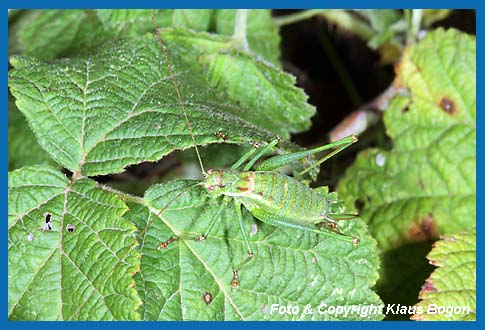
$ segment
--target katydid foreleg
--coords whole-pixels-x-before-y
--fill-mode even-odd
[[[210,221],[208,227],[205,232],[199,235],[195,235],[191,236],[185,235],[181,236],[171,237],[166,241],[160,243],[160,248],[161,248],[165,249],[168,245],[181,238],[184,239],[191,239],[195,241],[204,241],[207,237],[217,221],[220,217],[223,210],[228,204],[228,198],[224,197],[221,202],[216,212]]]

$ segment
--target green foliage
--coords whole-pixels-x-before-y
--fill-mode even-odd
[[[426,281],[421,290],[419,296],[422,300],[419,304],[424,310],[428,310],[434,306],[444,306],[470,308],[470,312],[457,311],[438,314],[424,313],[420,315],[415,315],[412,319],[419,320],[476,320],[476,229],[469,232],[452,235],[446,235],[439,241],[435,243],[433,248],[427,257],[431,264],[438,267]]]
[[[149,160],[156,160],[176,149],[185,149],[192,145],[169,73],[156,42],[150,36],[137,41],[122,41],[113,43],[99,49],[90,57],[55,61],[48,64],[32,58],[16,56],[11,58],[11,64],[16,68],[10,72],[9,83],[11,92],[17,99],[17,105],[28,119],[41,146],[60,164],[73,171],[78,171],[85,175],[94,175],[121,172],[126,166]],[[297,129],[298,122],[287,119],[301,118],[299,129],[306,127],[314,110],[306,103],[306,97],[300,90],[293,87],[294,79],[281,71],[243,54],[235,55],[232,61],[242,57],[241,65],[248,67],[254,62],[256,71],[248,77],[253,85],[263,84],[266,90],[259,98],[254,92],[261,93],[261,89],[248,89],[249,94],[237,93],[233,81],[245,81],[239,79],[241,72],[237,68],[229,75],[224,64],[212,68],[213,77],[237,77],[228,81],[228,91],[232,96],[229,100],[217,90],[210,88],[207,81],[199,74],[197,67],[181,60],[182,56],[187,59],[189,55],[172,53],[172,62],[186,105],[190,120],[197,123],[194,129],[198,144],[204,144],[220,142],[215,133],[222,130],[230,133],[228,143],[241,143],[253,141],[269,141],[275,137],[265,128],[285,136]],[[183,52],[188,45],[186,37],[190,36],[194,45],[201,47],[210,45],[209,34],[203,37],[181,29],[179,32],[165,31],[164,35],[170,48]],[[178,66],[192,69],[178,72]],[[213,48],[213,52],[220,52],[223,48]],[[222,41],[213,47],[224,47]],[[286,110],[290,104],[293,111]]]
[[[43,166],[32,166],[9,172],[8,230],[9,234],[8,267],[9,290],[8,299],[8,319],[33,320],[79,320],[87,319],[108,320],[135,319],[139,317],[136,310],[141,302],[137,296],[132,275],[139,267],[138,254],[134,248],[136,243],[133,233],[136,228],[121,217],[127,210],[125,203],[115,194],[103,191],[91,179],[82,179],[71,182],[55,168]],[[43,230],[48,214],[52,216],[52,230]],[[76,229],[71,233],[67,229],[70,224]]]
[[[382,304],[371,288],[377,280],[377,254],[374,240],[367,234],[365,225],[358,219],[341,224],[342,229],[359,237],[363,243],[356,246],[333,239],[263,225],[244,210],[246,229],[257,228],[257,233],[250,236],[257,256],[240,270],[240,289],[230,288],[231,268],[246,255],[232,208],[225,210],[212,235],[204,243],[182,238],[162,252],[156,249],[168,237],[185,232],[200,234],[215,211],[215,205],[199,187],[187,191],[187,180],[152,186],[141,199],[101,185],[87,177],[121,172],[129,165],[158,160],[172,151],[187,149],[194,146],[165,60],[156,38],[145,34],[154,30],[148,10],[48,10],[22,12],[12,24],[11,51],[18,53],[10,58],[9,87],[18,108],[25,118],[12,115],[12,133],[30,127],[41,149],[32,148],[32,161],[16,147],[11,148],[9,158],[20,168],[9,173],[9,290],[8,315],[10,319],[34,320],[189,319],[380,319],[380,314],[365,316],[353,313],[346,317],[317,314],[298,316],[268,314],[272,303],[317,307],[322,302],[332,305]],[[234,11],[153,11],[158,25],[171,27],[160,30],[198,146],[223,143],[248,147],[250,142],[267,143],[278,134],[285,137],[308,128],[314,111],[303,92],[294,86],[295,79],[282,71],[277,64],[278,41],[264,42],[278,33],[268,11],[249,11],[247,30],[249,49],[243,49],[233,38]],[[66,176],[52,166],[24,166],[33,162],[41,164],[48,157],[72,173]],[[283,141],[278,152],[296,150],[296,146]],[[202,298],[207,291],[214,297],[208,305]],[[25,147],[28,139],[10,141]],[[173,198],[181,194],[181,198],[170,204]],[[225,132],[226,140],[216,133]],[[169,209],[160,212],[169,203]]]
[[[137,183],[138,198],[125,192],[126,182],[120,182],[117,190],[102,185],[88,177],[121,173],[129,166],[159,159],[177,150],[184,150],[183,163],[194,144],[167,63],[154,32],[151,12],[160,31],[187,115],[205,165],[218,167],[234,161],[255,142],[264,145],[279,135],[284,139],[275,152],[280,153],[301,149],[287,141],[291,134],[308,130],[315,111],[293,77],[281,70],[278,29],[269,10],[248,10],[245,31],[236,31],[236,10],[32,10],[9,12],[9,146],[8,247],[8,319],[16,320],[337,320],[382,319],[383,314],[351,312],[346,315],[318,314],[317,306],[383,306],[372,289],[378,278],[379,261],[377,247],[382,250],[381,277],[377,287],[385,302],[415,305],[419,286],[425,283],[419,296],[422,308],[432,305],[473,305],[473,314],[440,319],[475,319],[476,131],[476,39],[454,30],[429,32],[424,39],[406,49],[397,68],[396,89],[400,90],[384,114],[384,123],[392,144],[391,150],[371,149],[361,152],[339,185],[339,196],[346,205],[355,207],[361,218],[337,222],[339,229],[361,239],[357,246],[336,239],[261,223],[242,207],[244,225],[256,257],[239,269],[239,288],[231,287],[232,269],[248,256],[232,203],[227,206],[205,242],[193,239],[205,232],[221,201],[209,198],[205,190],[194,181],[180,180],[157,184],[158,174]],[[446,16],[450,11],[342,10],[313,10],[302,14],[321,14],[356,33],[389,60],[401,52],[403,44],[414,41],[418,29]],[[271,313],[272,304],[299,306],[297,314]],[[438,267],[425,282],[432,268],[424,259],[433,241],[446,234],[427,257]],[[159,246],[174,236],[182,236],[163,250]],[[310,165],[313,159],[301,160],[292,170]],[[429,315],[416,315],[414,319],[437,319]]]
[[[247,33],[248,43],[251,50],[265,59],[275,65],[280,66],[279,58],[280,54],[279,47],[281,37],[280,39],[278,28],[271,16],[271,12],[268,10],[249,10],[248,15],[248,24],[246,32]],[[219,34],[230,36],[234,33],[234,28],[236,12],[233,10],[217,10],[215,14],[215,31]]]
[[[320,15],[330,22],[336,24],[341,28],[349,31],[357,37],[366,42],[369,47],[379,52],[380,56],[380,62],[384,64],[394,63],[399,60],[406,45],[418,40],[418,32],[429,28],[431,24],[447,17],[452,11],[445,9],[434,10],[412,9],[397,10],[395,9],[362,9],[346,10],[312,9],[279,18],[277,19],[282,22],[292,22],[315,15]]]
[[[16,104],[30,122],[40,144],[57,162],[70,170],[80,172],[84,175],[94,175],[121,172],[126,166],[149,160],[156,160],[176,149],[185,149],[193,145],[166,66],[163,60],[157,43],[150,37],[137,42],[117,42],[101,48],[87,59],[79,58],[46,63],[27,57],[12,57],[11,62],[15,69],[11,71],[9,81],[11,93],[17,98]],[[208,87],[206,82],[194,72],[177,73],[177,81],[186,100],[186,107],[191,121],[198,124],[193,129],[198,144],[221,142],[215,133],[222,130],[229,136],[228,143],[241,143],[253,141],[269,141],[275,136],[253,124],[264,125],[259,116],[254,116],[254,124],[237,116],[241,108],[229,103]],[[249,110],[244,110],[242,114],[250,114]],[[179,67],[175,60],[174,67]]]
[[[143,233],[139,242],[141,256],[141,271],[136,277],[138,292],[146,303],[140,311],[145,320],[179,319],[184,320],[285,320],[298,319],[308,320],[363,319],[380,319],[382,315],[359,316],[356,312],[346,317],[319,314],[315,309],[323,302],[330,306],[370,305],[381,306],[380,299],[370,290],[377,278],[377,263],[375,241],[366,234],[366,227],[360,220],[341,222],[342,230],[349,234],[361,237],[361,243],[357,246],[331,238],[310,234],[295,230],[277,228],[257,221],[248,212],[244,212],[245,231],[251,232],[250,239],[256,258],[240,269],[239,276],[240,286],[236,289],[231,288],[232,268],[247,257],[247,250],[238,227],[232,202],[224,211],[221,219],[205,242],[197,242],[189,238],[177,240],[165,249],[157,249],[158,245],[175,235],[181,234],[198,236],[207,229],[209,222],[216,212],[220,201],[210,199],[199,185],[188,190],[195,182],[181,180],[151,187],[144,196],[149,207],[134,205],[126,215]],[[292,315],[269,314],[272,304],[300,306],[300,313]],[[307,304],[311,304],[315,312],[306,316],[303,311]],[[202,299],[207,291],[212,295],[213,299],[209,305]],[[154,220],[153,224],[145,231],[146,225]],[[164,210],[158,220],[157,214]]]
[[[397,10],[362,10],[358,12],[368,19],[371,27],[375,31],[373,36],[368,42],[369,47],[376,49],[387,42],[389,42],[395,46],[399,46],[400,43],[396,40],[391,39],[397,37],[398,32],[404,32],[406,25],[402,16]]]
[[[380,282],[381,293],[389,299],[397,299],[394,290],[401,286],[410,284],[410,278],[422,281],[424,276],[414,273],[416,263],[421,264],[420,258],[426,253],[420,242],[437,239],[441,234],[454,233],[474,227],[476,219],[476,177],[476,94],[475,90],[476,58],[475,38],[454,30],[437,30],[428,34],[420,43],[407,49],[398,67],[395,86],[406,89],[406,93],[393,99],[384,116],[387,133],[394,143],[391,150],[370,149],[361,153],[340,183],[339,192],[348,205],[356,205],[362,218],[369,224],[369,228],[384,253],[384,275]],[[408,257],[398,256],[404,252]],[[391,276],[392,269],[398,270]],[[400,259],[404,263],[396,265]]]
[[[44,164],[49,165],[54,163],[50,158],[48,154],[41,149],[25,118],[15,105],[13,97],[9,94],[8,101],[8,149],[9,153],[8,162],[8,168],[11,170],[27,165],[37,165]]]
[[[230,36],[234,33],[235,10],[188,10],[184,9],[166,10],[115,10],[99,9],[97,10],[32,10],[23,12],[18,20],[12,26],[14,32],[10,36],[14,43],[9,44],[9,52],[22,50],[25,55],[33,56],[39,59],[46,60],[58,57],[89,53],[91,50],[109,40],[119,38],[136,38],[154,30],[150,15],[152,11],[158,27],[171,27],[184,28],[196,31],[210,31],[221,35]],[[279,66],[279,45],[280,39],[277,26],[273,21],[269,10],[249,10],[247,30],[248,43],[252,51],[274,64]]]
[[[298,88],[294,86],[296,79],[273,65],[243,50],[228,37],[204,33],[197,33],[187,30],[176,30],[172,31],[165,31],[163,35],[169,49],[183,49],[183,57],[186,66],[193,66],[195,70],[204,71],[211,86],[216,87],[226,93],[232,103],[236,103],[240,107],[248,109],[245,112],[239,111],[239,115],[247,121],[253,121],[273,132],[287,138],[290,133],[299,132],[309,128],[311,116],[315,113],[314,107],[307,103],[307,96]],[[249,109],[259,109],[253,112]]]
[[[89,53],[95,48],[110,40],[120,38],[136,38],[154,30],[150,15],[150,10],[101,10],[31,10],[24,13],[13,26],[15,32],[12,36],[16,43],[14,50],[21,49],[24,55],[28,55],[43,60]],[[208,29],[212,14],[212,10],[154,10],[153,13],[157,23],[161,27],[171,26],[188,28],[200,31],[204,31]]]

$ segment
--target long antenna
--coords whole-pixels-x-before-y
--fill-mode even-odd
[[[189,120],[187,114],[178,86],[176,82],[168,56],[166,49],[160,35],[159,29],[156,22],[152,11],[150,11],[150,15],[154,26],[157,38],[165,60],[167,64],[173,84],[177,94],[179,102],[182,108],[187,126],[189,130],[197,156],[203,176],[207,178],[207,173],[204,168],[201,158]]]

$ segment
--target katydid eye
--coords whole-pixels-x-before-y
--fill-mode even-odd
[[[208,187],[208,190],[212,192],[213,190],[214,192],[215,187],[211,185],[211,186]]]

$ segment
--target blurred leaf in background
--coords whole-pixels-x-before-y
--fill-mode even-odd
[[[384,116],[387,133],[393,141],[392,150],[369,149],[361,153],[339,184],[339,192],[349,205],[355,205],[363,219],[367,222],[383,253],[382,276],[378,284],[379,292],[386,303],[412,304],[416,302],[418,289],[431,269],[425,267],[424,256],[429,250],[430,242],[438,239],[439,235],[455,233],[473,228],[476,222],[476,84],[476,46],[474,37],[454,30],[445,31],[440,29],[428,34],[421,42],[407,49],[397,68],[397,77],[394,85],[407,91],[392,100]]]

